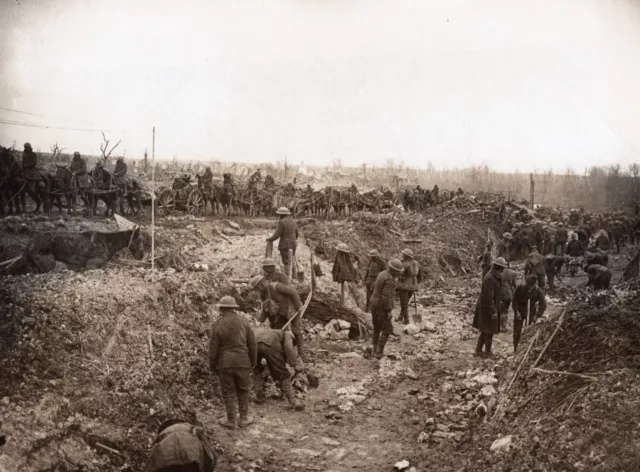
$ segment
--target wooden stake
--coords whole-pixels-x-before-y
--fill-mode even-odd
[[[586,379],[591,380],[597,380],[597,378],[589,375],[582,374],[569,372],[550,370],[532,367],[532,371],[543,373],[560,375],[577,377]]]
[[[289,260],[288,273],[287,275],[289,279],[289,284],[292,285],[292,273],[294,261],[293,260],[293,249],[289,249],[288,252]]]
[[[553,339],[559,330],[564,320],[565,312],[566,314],[566,310],[565,308],[560,316],[558,323],[556,328],[547,342],[544,347],[540,354],[532,366],[530,370],[534,370],[537,365],[546,351],[550,344]]]
[[[345,303],[345,282],[341,282],[341,290],[340,301],[343,306]]]
[[[125,318],[124,315],[120,315],[113,333],[102,355],[103,358],[109,354],[115,343],[117,336],[128,318]]]
[[[506,390],[506,391],[510,391],[509,390],[515,381],[528,356],[540,333],[540,331],[538,330],[531,341],[527,350],[519,366],[509,384]]]

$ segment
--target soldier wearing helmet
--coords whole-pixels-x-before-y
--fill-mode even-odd
[[[500,257],[492,262],[492,269],[483,277],[481,292],[476,305],[473,323],[473,327],[479,330],[480,333],[474,355],[478,357],[492,357],[492,337],[500,332],[500,311],[502,296],[502,289],[501,284],[502,274],[508,265],[504,259]],[[483,354],[483,345],[486,351]]]
[[[372,354],[378,359],[382,358],[384,354],[384,349],[389,337],[393,332],[393,326],[391,321],[394,304],[395,291],[397,286],[397,279],[404,269],[401,261],[397,259],[392,259],[388,264],[388,268],[380,273],[376,279],[370,302],[372,315],[373,327]]]
[[[376,279],[379,274],[386,269],[386,265],[377,249],[373,249],[368,252],[369,262],[367,269],[367,273],[365,281],[366,295],[366,312],[370,312],[370,301]]]
[[[127,171],[128,169],[123,157],[119,157],[116,162],[113,176],[116,184],[122,191],[126,197],[128,191],[130,187],[130,181],[127,175]]]
[[[258,348],[258,357],[256,367],[254,371],[254,378],[256,390],[256,398],[258,402],[264,401],[264,387],[262,359],[266,360],[268,369],[275,382],[280,382],[283,391],[289,403],[289,408],[299,411],[304,410],[304,404],[299,403],[296,398],[291,381],[291,377],[287,365],[293,367],[296,373],[304,370],[303,366],[298,357],[295,346],[295,337],[291,331],[285,331],[278,329],[259,328],[255,330],[255,334]]]
[[[264,280],[268,282],[276,282],[281,283],[286,285],[290,285],[289,277],[283,273],[277,270],[275,260],[272,258],[265,258],[262,263],[262,267],[264,274]]]
[[[503,257],[507,262],[507,264],[510,268],[510,260],[511,242],[513,238],[512,234],[509,232],[505,232],[502,236],[501,240],[497,247],[497,257]]]
[[[283,283],[277,282],[271,282],[266,280],[264,276],[255,276],[249,283],[251,289],[258,292],[262,302],[260,311],[257,317],[258,323],[264,323],[268,318],[271,328],[276,329],[280,329],[286,325],[289,319],[294,316],[295,317],[291,323],[291,330],[296,337],[298,353],[300,357],[304,358],[304,341],[302,333],[302,325],[300,316],[296,316],[301,308],[302,303],[296,290]]]
[[[212,326],[209,350],[210,368],[218,373],[220,386],[226,410],[226,418],[219,420],[222,426],[229,429],[236,429],[236,418],[239,409],[239,427],[245,427],[253,423],[253,419],[248,413],[250,381],[250,372],[257,364],[257,346],[254,333],[248,321],[234,311],[238,306],[233,297],[225,296],[220,299],[218,306],[220,316]]]
[[[26,182],[25,190],[36,204],[36,212],[39,208],[41,203],[40,194],[38,187],[41,183],[42,177],[38,168],[38,155],[33,151],[30,143],[25,143],[22,158],[22,175]],[[21,201],[24,207],[25,200],[23,195]]]
[[[513,342],[515,352],[520,340],[523,327],[527,322],[531,324],[541,317],[546,309],[545,293],[537,284],[538,280],[536,276],[532,274],[526,277],[525,283],[520,284],[515,288],[513,299],[514,319]],[[529,319],[527,321],[527,314]]]
[[[414,293],[418,287],[420,274],[420,264],[414,258],[414,252],[410,249],[406,248],[401,251],[402,264],[404,269],[399,278],[396,290],[400,301],[401,310],[397,322],[401,322],[405,324],[409,324],[408,310],[409,304]]]
[[[289,260],[289,250],[292,249],[292,254],[295,258],[295,255],[299,233],[296,223],[292,218],[289,209],[285,207],[281,207],[275,212],[280,217],[277,228],[273,235],[266,239],[269,243],[279,239],[278,247],[283,264],[285,274],[289,274],[289,266],[294,262]]]

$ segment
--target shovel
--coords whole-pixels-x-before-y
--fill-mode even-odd
[[[299,283],[305,282],[304,281],[304,272],[303,272],[298,264],[297,258],[294,254],[294,258],[295,266],[297,270],[297,279]]]
[[[265,254],[265,258],[271,258],[273,253],[273,241],[267,241]]]
[[[413,295],[413,301],[415,313],[412,315],[413,323],[415,324],[419,324],[422,322],[422,318],[420,314],[418,313],[416,296],[414,290]]]

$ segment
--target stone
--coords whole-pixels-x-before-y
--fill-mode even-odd
[[[418,376],[411,368],[407,368],[406,372],[405,373],[406,377],[407,377],[412,380],[418,380],[419,377]]]
[[[429,439],[429,433],[422,431],[419,435],[417,440],[419,444],[420,443],[424,443],[428,441]]]
[[[336,462],[338,462],[345,458],[348,454],[348,451],[344,448],[335,448],[335,449],[328,451],[325,455],[325,457],[329,460]]]
[[[322,443],[329,446],[336,447],[340,446],[340,442],[336,440],[326,437],[322,437],[321,440]]]
[[[481,397],[487,398],[492,396],[496,394],[496,392],[495,388],[491,385],[486,385],[481,389],[480,394]]]
[[[443,439],[447,439],[450,437],[450,433],[442,431],[435,431],[432,436],[435,438]]]
[[[403,330],[404,333],[409,335],[413,335],[417,334],[421,331],[421,327],[418,325],[414,324],[410,324],[406,326],[405,326]]]
[[[347,321],[341,319],[336,321],[340,330],[349,330],[351,327],[351,323],[350,323]]]
[[[409,396],[410,395],[417,395],[420,391],[420,389],[418,388],[413,388],[408,391]]]
[[[423,329],[430,332],[435,332],[437,329],[434,323],[430,321],[424,321],[422,325]]]
[[[428,418],[425,422],[425,426],[431,426],[435,425],[435,420],[432,416],[431,418]]]
[[[241,227],[237,223],[230,221],[226,221],[226,224],[232,228],[233,229],[239,231],[241,231]]]
[[[409,468],[411,466],[410,465],[409,461],[405,459],[400,461],[395,464],[394,465],[394,470],[397,471],[403,471]]]
[[[490,451],[495,452],[499,452],[508,451],[512,444],[512,435],[508,435],[496,440],[492,443],[490,447]]]

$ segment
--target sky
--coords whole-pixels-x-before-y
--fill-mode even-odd
[[[583,169],[592,165],[630,164],[640,159],[640,0],[245,0],[238,2],[223,0],[1,0],[0,5],[0,145],[31,143],[36,150],[48,151],[52,144],[85,154],[99,154],[103,130],[112,143],[123,140],[114,153],[137,159],[152,146],[152,128],[156,126],[156,158],[276,163],[287,157],[288,162],[327,166],[338,159],[344,166],[385,165],[389,159],[415,167],[459,168],[482,164],[503,171]]]

